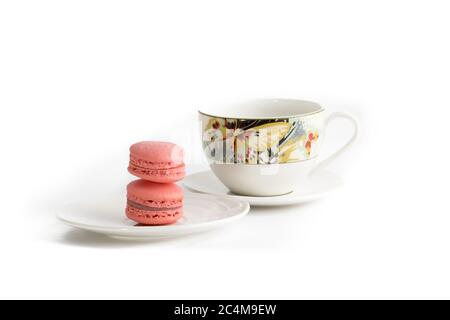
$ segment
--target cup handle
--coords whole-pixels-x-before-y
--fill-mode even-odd
[[[328,165],[341,154],[357,139],[359,130],[359,125],[358,121],[355,117],[348,113],[344,112],[334,112],[326,117],[324,127],[326,131],[326,129],[331,122],[339,118],[343,118],[349,120],[353,124],[354,128],[354,132],[350,140],[346,143],[339,149],[326,158],[321,161],[315,165],[313,169],[311,170],[310,174],[312,174],[318,170],[322,169]]]

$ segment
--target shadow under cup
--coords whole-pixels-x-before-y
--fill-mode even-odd
[[[270,196],[286,194],[292,191],[296,186],[305,182],[308,176],[316,167],[316,162],[323,139],[324,127],[329,118],[325,116],[325,110],[317,103],[300,100],[276,99],[263,99],[199,110],[201,125],[203,151],[214,173],[233,193],[252,196]],[[353,117],[341,114],[338,116],[350,118],[354,121],[357,130],[357,124]]]

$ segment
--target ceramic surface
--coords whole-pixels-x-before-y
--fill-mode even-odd
[[[253,206],[278,206],[305,203],[324,197],[334,191],[342,185],[342,180],[338,174],[325,170],[319,171],[307,178],[305,186],[299,186],[294,190],[288,194],[277,196],[260,197],[245,196],[233,194],[210,170],[203,171],[189,175],[183,180],[183,184],[190,190],[194,191],[222,196],[247,202]]]
[[[320,113],[304,117],[281,118],[267,119],[242,119],[214,117],[201,114],[202,128],[202,140],[204,153],[208,159],[214,162],[238,164],[272,164],[296,162],[311,159],[317,156],[323,118]]]

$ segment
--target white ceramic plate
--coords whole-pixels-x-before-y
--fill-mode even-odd
[[[290,193],[278,196],[260,197],[247,196],[237,195],[230,192],[228,188],[221,183],[211,170],[191,174],[184,179],[183,183],[188,189],[192,191],[222,196],[229,198],[247,202],[251,205],[258,206],[277,206],[304,203],[318,199],[327,195],[342,185],[342,179],[336,174],[325,170],[314,173],[303,185]]]
[[[57,216],[61,221],[70,226],[81,229],[103,234],[117,238],[130,239],[141,239],[164,238],[196,233],[211,230],[225,225],[242,218],[249,212],[249,204],[241,200],[212,195],[205,195],[196,193],[186,192],[185,196],[184,211],[183,217],[174,224],[162,226],[137,226],[136,223],[126,218],[124,211],[126,200],[121,196],[116,196],[103,201],[98,200],[93,203],[80,203],[71,205],[60,211]]]

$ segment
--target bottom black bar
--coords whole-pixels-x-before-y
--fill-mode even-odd
[[[91,301],[58,301],[66,304],[65,309],[59,308],[55,310],[67,310],[71,318],[80,319],[93,318],[104,319],[106,315],[114,315],[115,318],[134,319],[142,318],[152,320],[224,319],[282,319],[286,320],[295,319],[326,318],[333,319],[337,318],[354,319],[376,318],[383,319],[387,317],[404,318],[409,315],[426,319],[441,318],[441,314],[448,314],[448,301],[434,301],[432,308],[423,301],[362,301],[353,301],[349,300],[343,301],[321,301],[313,300],[307,301],[285,300],[187,300],[117,301]],[[48,301],[40,301],[32,307],[33,314],[45,316],[52,310],[48,305]],[[19,316],[22,312],[26,313],[31,309],[19,307],[17,303],[23,301],[10,301],[11,310]],[[7,302],[2,305],[2,312],[7,312]]]

